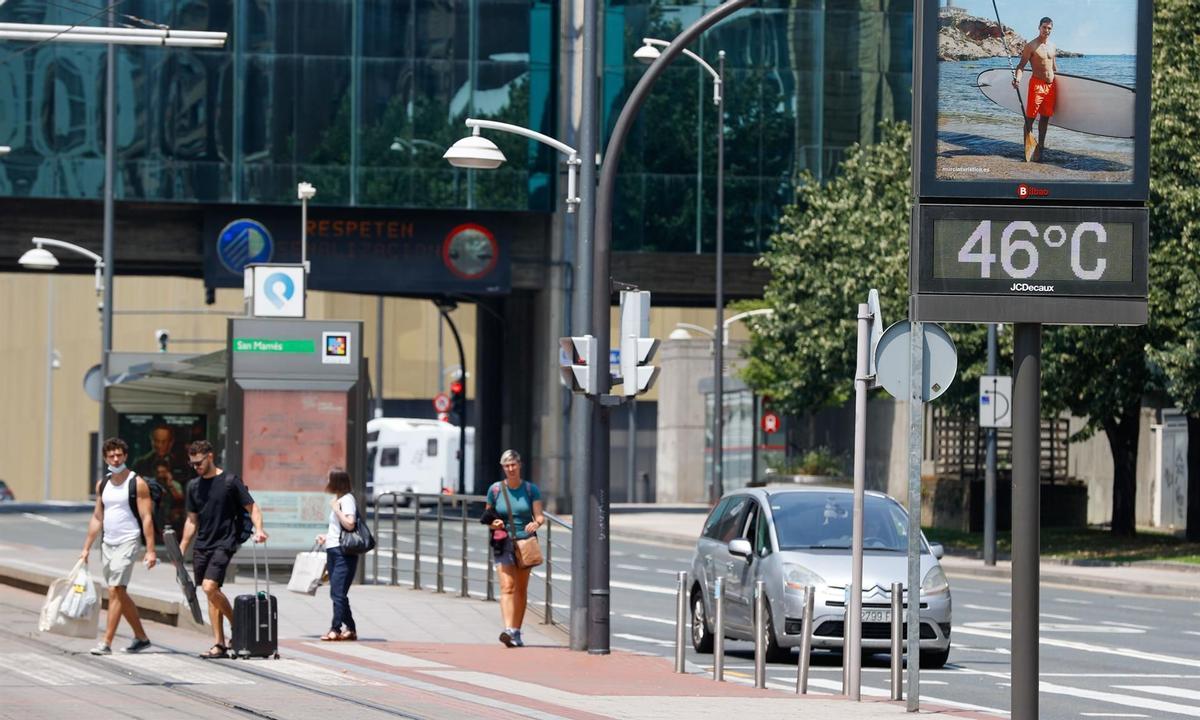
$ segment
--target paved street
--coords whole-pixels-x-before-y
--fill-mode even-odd
[[[1041,717],[1050,720],[1091,717],[1200,717],[1200,608],[1194,600],[1142,596],[1047,585],[1042,586]],[[922,702],[1004,715],[1009,701],[1008,582],[951,576],[954,605],[953,649],[947,668],[922,672]],[[660,544],[614,540],[612,547],[612,647],[661,657],[673,654],[675,577],[688,566],[690,550]],[[87,519],[84,513],[36,516],[7,516],[0,526],[0,544],[36,533],[46,547],[77,548]],[[551,604],[556,621],[566,622],[571,578],[564,562],[569,558],[570,533],[556,529],[553,535],[554,574]],[[473,597],[485,597],[486,539],[471,520],[468,553],[469,588]],[[461,525],[446,519],[444,588],[450,595],[460,588]],[[817,693],[836,693],[841,685],[840,656],[829,654],[815,655],[810,686]],[[421,585],[430,589],[436,582],[436,525],[427,514],[421,522]],[[411,587],[414,545],[411,518],[398,521],[397,581]],[[880,654],[864,663],[864,697],[887,697],[888,657]],[[752,645],[730,641],[726,667],[730,681],[747,683],[752,674]],[[793,687],[797,663],[770,665],[768,673],[770,685],[786,690]],[[391,578],[390,523],[385,519],[380,527],[380,578],[387,582]],[[531,587],[531,605],[544,608],[545,570],[541,567]],[[687,658],[697,672],[711,672],[711,657],[690,652]],[[34,652],[5,635],[4,654]]]

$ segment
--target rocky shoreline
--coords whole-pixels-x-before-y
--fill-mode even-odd
[[[1002,28],[993,20],[958,13],[942,15],[939,19],[938,61],[965,61],[996,57],[1008,57],[1010,53],[1014,60],[1019,56],[1027,41],[1010,27],[1003,27],[1003,41],[1000,34]],[[1082,57],[1083,54],[1059,49],[1057,53],[1059,57]]]

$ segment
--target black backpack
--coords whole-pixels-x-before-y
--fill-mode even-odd
[[[152,522],[156,535],[160,535],[164,526],[163,509],[161,501],[165,491],[161,484],[156,479],[146,478],[131,472],[130,476],[134,481],[129,483],[129,506],[137,522],[142,545],[146,544],[137,502],[137,486],[136,481],[139,477],[147,484],[152,504]],[[102,481],[99,492],[102,494],[112,475],[108,473]]]

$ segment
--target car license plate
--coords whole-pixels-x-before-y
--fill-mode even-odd
[[[883,623],[891,623],[891,613],[890,609],[867,609],[865,607],[862,611],[862,622]]]

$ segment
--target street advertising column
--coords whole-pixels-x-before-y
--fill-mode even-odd
[[[361,372],[361,322],[239,318],[229,320],[229,422],[226,445],[226,470],[240,474],[262,509],[271,550],[281,554],[311,547],[314,537],[327,527],[330,499],[324,489],[329,468],[346,467],[360,492],[365,465],[366,379]]]

